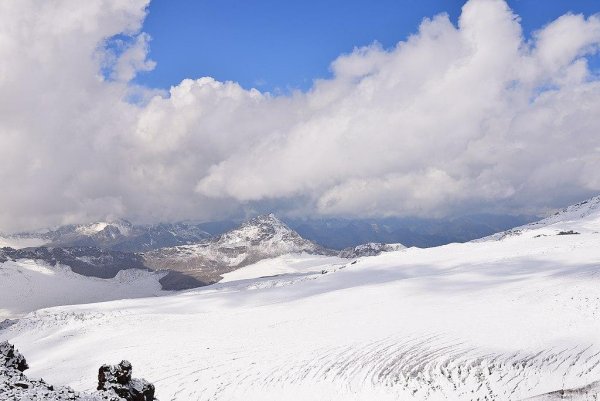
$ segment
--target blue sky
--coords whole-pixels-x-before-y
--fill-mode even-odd
[[[248,1],[236,0],[153,0],[143,29],[152,36],[149,56],[158,63],[153,71],[140,74],[136,82],[153,87],[168,88],[184,79],[211,76],[219,80],[234,80],[246,88],[255,87],[264,91],[287,92],[291,89],[308,89],[313,79],[329,77],[329,63],[342,53],[348,53],[356,46],[363,46],[378,40],[384,47],[390,47],[414,32],[423,18],[446,11],[455,23],[465,1],[451,0],[381,0],[373,1],[341,0],[311,0],[297,1],[261,0]],[[510,0],[509,5],[521,16],[524,29],[528,34],[568,11],[589,15],[600,11],[598,0]]]

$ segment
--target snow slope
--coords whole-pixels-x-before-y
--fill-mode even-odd
[[[324,270],[333,269],[348,263],[347,259],[336,257],[318,255],[302,254],[289,254],[278,257],[262,260],[256,263],[225,274],[219,283],[225,283],[233,281],[246,280],[288,274],[309,274],[320,273]]]
[[[128,298],[146,297],[168,293],[163,291],[158,281],[163,275],[137,269],[132,269],[121,271],[112,279],[104,279],[83,276],[72,272],[70,268],[65,266],[51,266],[32,260],[23,259],[15,262],[11,261],[0,263],[0,321],[9,318],[15,318],[38,309],[52,306],[96,302]]]
[[[258,272],[247,266],[238,273],[242,279],[170,296],[45,309],[28,315],[16,324],[0,332],[0,340],[10,340],[34,362],[29,374],[59,384],[68,384],[79,390],[94,388],[93,374],[100,362],[127,359],[140,368],[136,372],[156,384],[158,398],[165,400],[514,400],[536,397],[540,400],[558,399],[563,388],[571,399],[592,399],[599,392],[600,366],[600,212],[588,205],[588,209],[550,223],[527,227],[526,234],[504,236],[502,241],[483,241],[424,249],[412,248],[339,264],[324,259],[323,270],[308,260],[306,270],[297,265],[292,274],[256,279]],[[558,232],[576,229],[580,234],[558,236]],[[277,269],[263,261],[265,271],[273,272]]]
[[[596,196],[558,211],[545,219],[489,236],[475,242],[486,240],[501,240],[507,237],[523,235],[528,236],[543,236],[560,234],[563,235],[575,235],[583,233],[596,233],[600,232],[600,196]]]

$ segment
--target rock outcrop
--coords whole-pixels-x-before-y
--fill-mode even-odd
[[[112,392],[127,401],[151,401],[155,400],[154,396],[155,390],[154,385],[143,379],[138,379],[132,378],[132,366],[129,361],[123,360],[117,365],[102,365],[99,370],[98,379],[98,390],[108,392]]]
[[[131,378],[132,368],[130,362],[124,361],[115,366],[103,365],[99,371],[99,378],[98,391],[91,393],[82,393],[65,386],[54,386],[47,383],[42,379],[36,380],[28,378],[23,372],[29,368],[24,356],[17,351],[12,344],[5,342],[0,342],[0,401],[131,401],[157,401],[154,397],[154,386],[150,383],[143,379],[135,379]]]
[[[339,252],[338,256],[342,258],[355,258],[369,256],[376,256],[382,253],[387,252],[391,252],[400,250],[406,248],[401,244],[395,244],[373,243],[367,243],[353,247],[347,248]]]

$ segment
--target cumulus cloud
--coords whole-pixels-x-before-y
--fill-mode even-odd
[[[128,217],[140,221],[219,218],[245,210],[277,208],[288,213],[334,215],[408,215],[439,216],[476,210],[535,211],[569,202],[600,191],[600,82],[587,65],[587,58],[598,51],[600,43],[600,16],[565,15],[536,32],[531,38],[524,38],[519,21],[503,0],[472,0],[466,3],[456,27],[445,14],[424,20],[416,33],[389,50],[374,44],[341,56],[331,63],[332,78],[316,81],[308,92],[277,96],[206,77],[184,80],[165,95],[130,83],[137,73],[155,67],[147,56],[150,37],[140,30],[147,11],[147,0],[61,0],[49,3],[38,0],[7,0],[0,4],[0,106],[0,229],[12,230],[109,217]],[[127,100],[141,95],[147,102],[134,104]],[[121,39],[116,49],[109,41],[118,34]]]
[[[532,41],[525,41],[517,18],[503,1],[475,0],[465,5],[457,28],[443,15],[423,22],[418,33],[388,51],[374,45],[340,57],[332,65],[333,79],[320,82],[295,105],[309,117],[291,125],[284,135],[277,133],[259,138],[256,145],[234,153],[211,169],[198,183],[197,191],[205,195],[251,201],[275,197],[291,197],[306,193],[312,194],[317,212],[328,214],[409,215],[447,214],[457,211],[463,205],[485,207],[527,207],[531,210],[583,196],[600,188],[596,186],[600,138],[596,133],[599,126],[600,95],[598,84],[587,68],[585,56],[595,53],[600,39],[600,18],[566,15],[536,33]]]

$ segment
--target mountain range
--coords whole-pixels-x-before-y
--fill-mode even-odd
[[[375,255],[409,245],[445,243],[454,239],[460,242],[490,234],[529,220],[525,217],[512,217],[489,215],[448,220],[396,219],[346,220],[342,219],[290,220],[295,230],[273,215],[257,216],[235,227],[236,222],[194,223],[183,222],[169,224],[135,225],[125,220],[116,220],[77,225],[68,225],[40,232],[28,232],[0,237],[0,245],[12,248],[0,251],[0,260],[39,259],[53,266],[59,264],[68,266],[76,273],[98,278],[113,278],[120,271],[130,268],[164,272],[159,284],[166,290],[181,290],[207,285],[219,281],[222,275],[260,260],[291,253],[304,253],[352,258]],[[343,250],[337,251],[343,245],[348,245]],[[405,242],[395,241],[402,237]],[[220,233],[225,227],[230,229]]]
[[[158,258],[179,258],[222,263],[227,272],[217,285],[188,291],[151,293],[149,283],[146,298],[125,299],[121,296],[101,303],[87,303],[94,292],[77,304],[38,310],[1,324],[0,341],[8,340],[37,362],[29,375],[85,392],[97,386],[90,374],[107,357],[133,360],[143,376],[155,384],[158,399],[271,400],[339,399],[428,401],[433,400],[595,400],[600,396],[600,265],[600,196],[565,208],[550,217],[473,241],[426,248],[371,244],[346,250],[348,259],[328,255],[331,251],[303,238],[273,216],[262,216],[220,236],[193,245],[177,246],[136,254],[146,266],[149,253]],[[58,275],[44,263],[8,260],[1,264],[0,299],[17,284],[33,290],[27,298],[41,298],[50,288],[47,281],[16,281],[25,273],[48,280]],[[107,287],[89,286],[90,291],[105,292]],[[129,269],[149,276],[165,274]],[[98,350],[98,356],[81,352],[90,349]],[[276,256],[278,252],[306,252]],[[245,265],[262,256],[270,258]],[[81,285],[89,285],[87,276]]]
[[[238,227],[216,236],[211,236],[196,226],[184,224],[148,226],[135,226],[126,221],[102,222],[85,225],[72,225],[42,233],[16,235],[8,238],[14,242],[24,241],[25,245],[37,240],[43,245],[34,247],[0,247],[0,263],[8,261],[31,260],[41,261],[50,266],[68,266],[72,272],[86,276],[107,279],[114,278],[121,270],[136,269],[160,272],[159,282],[164,290],[180,290],[208,285],[220,281],[225,274],[258,261],[288,254],[306,254],[354,258],[398,249],[398,247],[381,244],[367,244],[342,251],[328,249],[302,237],[272,214],[255,217],[243,223]]]
[[[326,248],[340,250],[368,243],[401,243],[407,246],[430,247],[456,242],[464,242],[483,237],[537,220],[534,216],[519,216],[488,214],[479,214],[442,219],[408,218],[372,218],[366,219],[324,218],[304,219],[292,218],[284,219],[285,224],[301,236]],[[85,247],[89,246],[124,252],[146,252],[161,248],[197,244],[207,239],[221,235],[240,226],[244,222],[239,220],[231,220],[197,223],[191,222],[163,223],[151,225],[136,225],[122,219],[77,225],[68,225],[39,232],[27,232],[9,235],[0,235],[0,246],[19,247],[47,246],[56,247]]]
[[[27,246],[70,247],[94,247],[125,252],[142,252],[164,247],[196,243],[212,236],[195,224],[182,223],[147,225],[135,225],[123,219],[118,220],[76,225],[68,225],[40,232],[27,232],[10,235],[4,235],[0,240],[1,245],[3,241],[7,246],[23,244]]]

